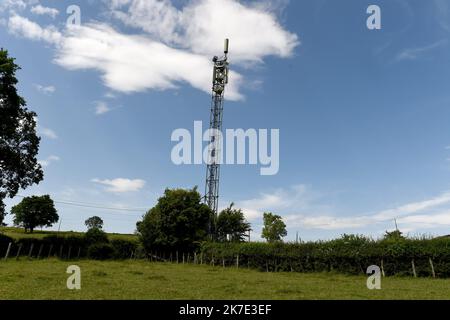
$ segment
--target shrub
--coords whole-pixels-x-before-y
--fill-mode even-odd
[[[430,258],[431,259],[437,276],[444,277],[450,277],[450,239],[446,238],[432,239],[387,239],[376,241],[361,236],[345,235],[341,238],[326,242],[322,241],[297,244],[289,243],[248,243],[236,244],[230,243],[226,244],[206,242],[202,244],[200,253],[204,261],[210,263],[214,260],[216,264],[232,265],[236,263],[236,259],[239,254],[239,263],[244,266],[258,269],[262,271],[326,272],[331,271],[349,274],[365,274],[367,267],[374,265],[381,266],[382,260],[384,269],[386,275],[412,275],[412,260],[419,276],[431,276]]]
[[[113,258],[114,253],[114,249],[112,245],[108,243],[94,243],[89,246],[87,252],[89,258],[97,260],[105,260]]]
[[[120,239],[113,239],[112,241],[111,239],[111,244],[114,249],[114,253],[113,257],[116,259],[125,259],[130,258],[132,253],[136,250],[138,245],[136,241]]]
[[[197,248],[199,243],[208,239],[208,227],[212,211],[202,201],[202,197],[195,187],[191,190],[176,189],[174,190],[166,189],[163,196],[159,198],[157,204],[145,214],[142,221],[137,223],[137,228],[141,242],[147,252],[154,251],[158,251],[193,250]]]
[[[4,256],[4,252],[5,254],[8,247],[9,243],[13,243],[15,242],[13,238],[10,237],[0,233],[0,259]]]
[[[107,243],[109,242],[108,237],[106,233],[100,229],[96,228],[91,228],[85,233],[84,238],[87,245],[90,245],[98,243]]]

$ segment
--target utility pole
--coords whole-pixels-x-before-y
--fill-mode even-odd
[[[219,188],[220,168],[220,164],[222,157],[221,153],[222,135],[223,106],[224,102],[224,95],[225,87],[228,82],[229,66],[227,59],[229,43],[229,39],[225,39],[224,50],[224,56],[221,58],[215,56],[212,61],[214,62],[212,88],[212,98],[210,118],[210,138],[208,150],[208,156],[207,171],[205,193],[205,202],[213,212],[213,217],[210,218],[209,227],[209,232],[211,236],[214,233],[213,226],[215,224],[218,212]]]

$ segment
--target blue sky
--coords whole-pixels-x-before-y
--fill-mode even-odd
[[[280,172],[273,176],[260,176],[258,166],[223,166],[221,178],[221,207],[233,202],[243,209],[254,228],[254,238],[259,238],[263,211],[272,211],[283,216],[288,226],[288,239],[294,239],[297,231],[302,239],[328,239],[346,233],[361,233],[377,237],[394,227],[393,219],[397,218],[401,230],[411,234],[450,234],[450,228],[450,21],[450,6],[446,0],[335,1],[300,0],[256,1],[212,0],[190,1],[122,0],[108,1],[2,0],[0,7],[0,46],[8,49],[22,67],[18,75],[20,94],[26,98],[29,108],[37,112],[41,146],[39,158],[45,166],[45,180],[37,186],[21,191],[21,195],[50,194],[55,200],[137,210],[125,211],[79,207],[57,203],[63,230],[85,230],[83,220],[95,214],[103,217],[106,231],[131,233],[145,210],[153,206],[166,187],[204,187],[205,166],[175,166],[171,160],[171,133],[178,128],[192,129],[195,121],[209,119],[211,56],[221,52],[224,38],[230,37],[231,82],[226,95],[224,128],[280,129]],[[382,30],[368,30],[366,9],[371,3],[381,7]],[[75,4],[81,8],[81,27],[67,28],[67,6]],[[18,197],[6,203],[10,206],[22,200]]]

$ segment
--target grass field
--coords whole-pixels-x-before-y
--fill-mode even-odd
[[[0,227],[0,233],[1,233],[14,239],[26,238],[30,238],[41,239],[47,236],[52,235],[56,235],[61,237],[76,236],[82,236],[85,234],[81,232],[67,231],[44,231],[36,230],[32,233],[25,233],[24,230],[25,229],[13,227]],[[137,236],[133,234],[126,234],[108,233],[109,240],[116,239],[123,239],[130,240],[137,239]]]
[[[267,273],[250,270],[194,265],[152,263],[144,261],[110,261],[104,262],[83,260],[75,262],[54,260],[39,260],[29,261],[24,259],[19,261],[12,260],[0,261],[0,299],[248,299],[252,300],[265,299],[450,299],[450,280],[439,279],[382,278],[382,290],[368,290],[366,286],[366,277],[331,274]],[[66,268],[73,263],[81,268],[81,290],[75,291],[66,289]]]

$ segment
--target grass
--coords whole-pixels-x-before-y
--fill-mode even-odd
[[[330,273],[324,274],[268,273],[251,270],[194,265],[152,263],[145,261],[108,261],[104,262],[84,260],[74,262],[54,260],[23,260],[0,261],[0,299],[214,299],[258,300],[263,299],[450,299],[450,280],[421,278],[417,279],[397,277],[382,278],[382,290],[367,290],[365,276],[348,276]],[[73,263],[81,268],[81,290],[73,291],[66,288],[67,275],[66,268]]]
[[[1,233],[14,239],[28,238],[41,239],[47,236],[52,235],[56,235],[61,237],[76,236],[81,236],[85,234],[83,232],[67,231],[44,231],[36,230],[32,233],[25,233],[24,230],[25,229],[13,227],[0,227],[0,233]],[[119,239],[132,240],[137,239],[137,236],[133,234],[126,234],[108,233],[109,240],[115,239]]]

